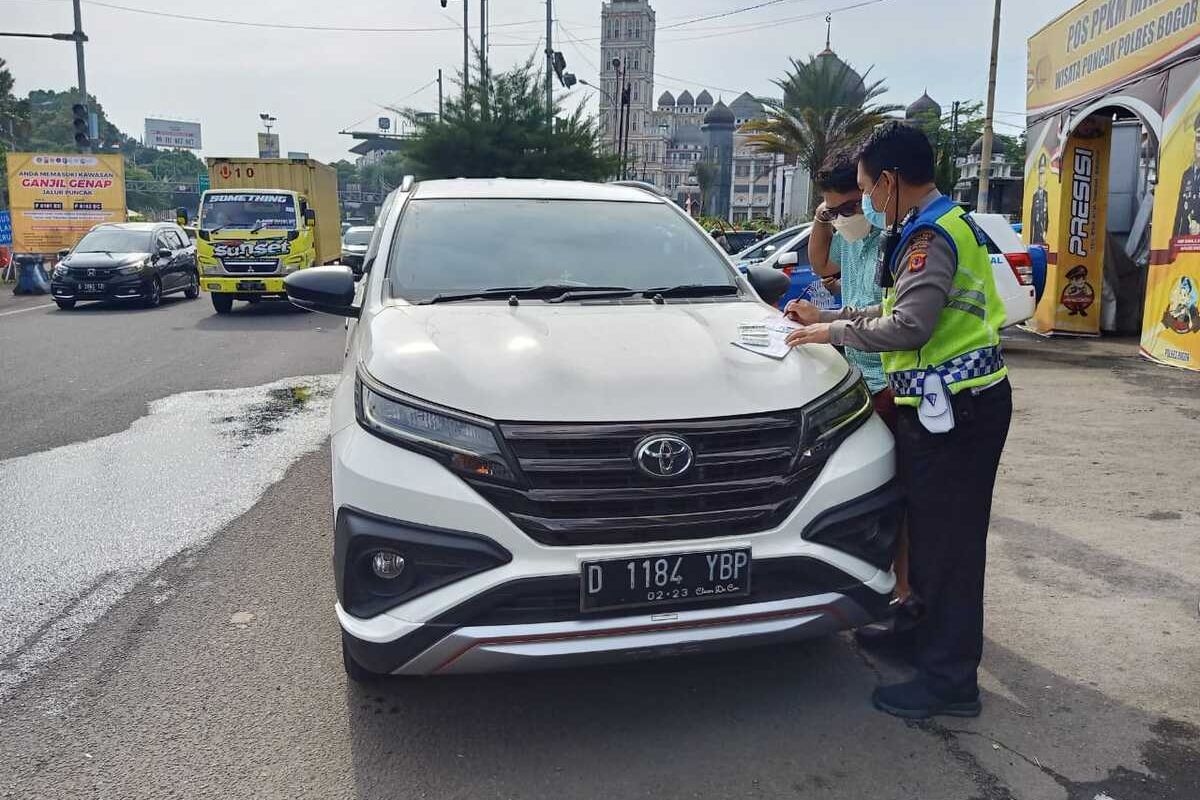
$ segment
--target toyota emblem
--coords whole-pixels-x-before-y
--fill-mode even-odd
[[[683,439],[677,436],[660,434],[647,437],[640,442],[635,451],[635,460],[639,468],[648,475],[658,478],[672,478],[681,476],[691,468],[694,460],[694,453],[691,446]]]

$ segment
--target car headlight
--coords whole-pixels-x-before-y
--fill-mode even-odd
[[[803,409],[803,437],[800,455],[801,460],[824,459],[843,440],[869,418],[873,410],[872,397],[858,369],[852,367],[846,377],[829,393]]]
[[[149,263],[144,261],[138,263],[120,267],[116,271],[118,274],[127,275],[137,274]]]
[[[500,446],[494,431],[486,422],[432,407],[410,398],[402,400],[393,395],[385,395],[374,388],[374,382],[359,374],[356,384],[356,410],[358,422],[367,430],[398,445],[424,453],[440,460],[456,472],[473,477],[513,483],[516,477]]]
[[[52,273],[54,277],[63,278],[69,274],[69,268],[65,264],[61,263],[56,264]]]

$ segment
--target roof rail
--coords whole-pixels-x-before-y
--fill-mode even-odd
[[[415,176],[410,174],[403,177],[400,187],[401,192],[405,192],[406,193],[410,191],[415,181]]]
[[[632,180],[615,180],[608,182],[612,185],[622,186],[639,189],[650,192],[659,197],[666,197],[666,194],[654,184],[648,181]]]

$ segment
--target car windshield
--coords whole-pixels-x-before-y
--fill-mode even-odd
[[[256,193],[225,193],[208,195],[204,198],[200,214],[199,228],[206,230],[228,228],[241,230],[263,228],[294,230],[298,227],[294,196],[286,194]]]
[[[79,253],[99,252],[126,253],[149,253],[152,239],[152,232],[147,230],[132,230],[115,228],[100,228],[87,233],[74,248],[74,252]]]
[[[352,228],[342,235],[344,244],[360,246],[365,246],[369,244],[372,234],[373,228],[361,227],[363,228]]]
[[[657,203],[523,199],[471,199],[415,199],[406,206],[389,259],[389,277],[392,295],[416,302],[442,294],[454,294],[503,287],[528,287],[549,285],[626,287],[639,290],[680,285],[736,285],[732,270],[709,241],[670,205]]]

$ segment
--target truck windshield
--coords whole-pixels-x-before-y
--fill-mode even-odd
[[[297,230],[297,216],[294,196],[287,194],[255,193],[208,194],[203,201],[200,213],[199,228],[209,231],[220,228],[243,230],[260,229]]]
[[[151,231],[116,228],[98,228],[86,234],[73,249],[75,253],[105,252],[116,253],[149,253],[152,237]]]
[[[497,288],[551,285],[578,286],[614,286],[640,290],[656,287],[687,285],[736,285],[731,269],[705,236],[667,204],[632,202],[473,198],[412,200],[405,209],[389,259],[389,277],[392,295],[416,302],[437,296]]]

